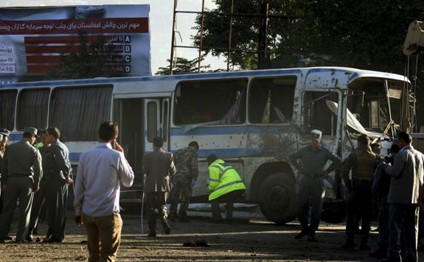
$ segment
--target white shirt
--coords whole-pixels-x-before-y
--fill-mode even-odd
[[[74,201],[74,206],[77,217],[81,214],[81,211],[88,216],[97,217],[107,216],[119,211],[120,184],[126,187],[130,187],[133,183],[134,178],[134,174],[132,169],[125,157],[124,154],[113,149],[109,143],[98,143],[96,146],[83,153],[79,160],[78,170],[76,179],[74,192],[75,196]]]

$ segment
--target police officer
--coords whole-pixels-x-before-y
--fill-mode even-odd
[[[4,156],[8,140],[9,140],[10,131],[4,128],[0,128],[0,181],[1,179],[1,169]],[[1,212],[3,204],[1,193],[1,188],[0,190],[0,212]],[[1,183],[0,185],[1,187]]]
[[[47,156],[50,148],[50,144],[47,140],[47,130],[43,130],[41,133],[41,141],[35,145],[40,151],[42,158],[42,164],[44,172],[43,177],[40,182],[40,188],[34,195],[33,200],[33,204],[31,212],[29,227],[28,233],[26,239],[27,241],[32,242],[33,240],[33,234],[38,234],[38,228],[39,220],[46,217],[46,195],[48,186],[48,182],[46,174],[46,164],[47,166],[51,163],[46,163],[50,160]],[[47,233],[47,237],[51,234]]]
[[[352,250],[355,246],[354,239],[358,211],[359,213],[359,218],[362,219],[361,232],[362,236],[360,246],[361,251],[370,249],[367,245],[370,227],[370,216],[372,212],[372,195],[371,197],[372,182],[374,171],[379,162],[379,157],[372,150],[370,146],[370,138],[366,135],[362,135],[358,137],[358,146],[344,161],[342,165],[342,176],[345,183],[349,190],[346,201],[347,213],[346,228],[347,240],[345,244],[340,247],[343,249]],[[350,178],[349,175],[350,171],[352,171]]]
[[[226,203],[226,218],[227,223],[231,224],[232,220],[233,206],[235,201],[245,192],[246,188],[237,171],[229,164],[225,163],[223,159],[218,159],[217,156],[212,154],[207,157],[209,176],[209,183],[208,188],[210,192],[208,198],[211,203],[212,213],[212,222],[221,222],[223,221],[220,210],[219,203]]]
[[[0,216],[0,242],[4,242],[10,229],[13,213],[15,209],[17,201],[19,200],[20,215],[16,238],[16,242],[24,242],[29,222],[33,196],[33,192],[36,192],[39,188],[39,182],[42,177],[42,170],[41,157],[40,153],[33,145],[36,139],[37,133],[37,129],[32,127],[27,127],[24,131],[22,140],[7,147],[6,153],[4,159],[2,177],[2,185],[4,192],[3,210]]]
[[[322,132],[318,130],[311,130],[311,143],[289,156],[291,163],[299,170],[301,174],[299,182],[298,207],[298,218],[301,225],[301,232],[294,237],[299,239],[308,234],[308,241],[312,242],[316,242],[315,233],[319,226],[321,215],[321,211],[323,203],[324,191],[324,183],[323,178],[327,178],[328,174],[340,165],[341,159],[336,155],[330,152],[328,149],[321,145]],[[311,203],[311,217],[310,226],[308,226],[309,206],[309,199]],[[326,169],[324,169],[328,160],[332,160],[332,164]]]
[[[42,241],[45,242],[63,242],[65,235],[64,236],[68,198],[68,185],[73,184],[72,175],[72,170],[69,158],[69,151],[65,144],[60,141],[60,132],[58,128],[54,127],[49,127],[46,131],[47,138],[46,143],[50,144],[48,151],[44,156],[43,166],[46,179],[46,195],[47,211],[48,233],[47,238]]]
[[[198,158],[197,153],[199,146],[195,140],[189,143],[188,147],[186,147],[177,151],[174,156],[174,160],[176,168],[176,172],[172,179],[173,185],[170,196],[171,202],[170,210],[171,216],[171,221],[174,221],[177,216],[177,210],[178,202],[181,201],[178,217],[180,222],[190,222],[187,218],[187,210],[189,205],[189,201],[192,194],[192,187],[197,179],[198,175]]]

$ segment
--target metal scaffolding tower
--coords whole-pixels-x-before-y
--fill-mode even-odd
[[[198,49],[198,70],[200,73],[201,65],[201,61],[203,46],[204,22],[204,16],[209,12],[205,10],[205,0],[202,0],[202,6],[200,11],[186,11],[178,9],[178,0],[174,0],[173,16],[171,45],[170,66],[170,71],[173,75],[175,59],[175,52],[177,48],[181,48]],[[258,50],[254,50],[258,55],[258,68],[265,68],[269,67],[269,62],[267,58],[267,31],[269,14],[268,16],[268,0],[260,0],[260,14],[234,14],[234,0],[229,0],[231,3],[229,12],[220,15],[229,16],[228,44],[226,48],[227,58],[227,66],[226,70],[230,71],[232,52],[235,50],[232,45],[233,25],[233,18],[236,16],[246,16],[259,17],[260,19],[259,23],[258,46]],[[199,46],[189,45],[180,45],[176,44],[176,34],[179,33],[177,27],[177,14],[191,14],[200,15],[200,37]]]

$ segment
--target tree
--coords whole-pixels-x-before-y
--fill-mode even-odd
[[[261,6],[260,1],[242,0],[234,0],[234,7],[233,12],[234,16],[230,17],[231,9],[231,0],[216,0],[217,9],[211,10],[207,10],[208,12],[204,13],[204,32],[200,31],[201,16],[199,15],[196,19],[198,26],[193,27],[199,31],[192,37],[196,46],[200,46],[200,39],[202,36],[202,50],[215,56],[222,55],[226,56],[234,66],[239,66],[243,69],[247,69],[256,68],[257,62],[258,37],[260,24],[260,16]],[[271,53],[278,40],[278,36],[275,32],[274,28],[274,24],[268,24],[268,30],[269,34],[266,36],[269,50],[265,50],[267,54]],[[274,19],[280,23],[286,20],[286,15],[282,10],[281,5],[270,5],[269,14],[275,16]],[[281,2],[281,0],[269,0],[269,2]],[[231,41],[230,43],[230,22],[231,24]]]
[[[406,59],[402,52],[402,48],[409,25],[413,20],[424,20],[424,2],[420,0],[317,0],[269,0],[268,21],[267,50],[273,68],[331,65],[363,68],[405,74],[407,66]],[[193,37],[195,45],[199,46],[201,37],[204,51],[213,55],[222,55],[228,59],[232,65],[238,65],[243,69],[255,69],[257,62],[256,52],[258,47],[259,17],[261,0],[234,0],[234,15],[232,23],[231,52],[228,51],[229,41],[230,10],[231,0],[216,0],[217,8],[213,10],[207,10],[204,16],[204,31],[200,32],[201,15],[197,16],[197,34]],[[418,63],[417,71],[421,73],[417,81],[416,91],[417,97],[424,97],[424,91],[421,85],[424,68],[423,63]],[[424,115],[424,103],[417,101],[417,113]]]
[[[175,64],[173,68],[173,74],[195,73],[199,72],[199,58],[196,58],[192,60],[189,60],[185,58],[176,57],[178,58],[175,58]],[[171,70],[169,65],[168,67],[160,67],[158,72],[157,70],[156,75],[171,75]],[[205,71],[201,69],[205,69],[210,68],[210,65],[200,66],[200,72],[205,72]],[[204,60],[205,55],[204,55],[200,57],[200,61]],[[170,59],[166,60],[170,66],[170,64]]]
[[[423,18],[424,2],[420,1],[382,0],[348,0],[344,1],[336,0],[315,1],[307,0],[269,0],[269,17],[267,41],[268,45],[267,51],[274,67],[321,65],[336,65],[351,66],[398,72],[403,73],[404,61],[401,49],[409,23],[416,19]],[[214,55],[225,55],[233,65],[239,65],[243,68],[255,68],[258,33],[259,17],[254,15],[258,15],[260,11],[260,0],[251,1],[247,0],[234,0],[234,9],[232,43],[233,50],[229,57],[227,50],[229,42],[229,24],[230,0],[216,0],[217,8],[205,14],[204,19],[204,32],[199,32],[193,37],[196,45],[200,45],[200,37],[203,37],[203,47],[206,52],[210,52]],[[200,14],[196,21],[200,25]],[[195,27],[200,31],[200,26]]]
[[[67,54],[63,54],[57,70],[49,73],[47,76],[48,79],[77,79],[101,77],[108,77],[123,76],[122,72],[117,70],[112,66],[110,66],[110,60],[112,57],[113,45],[108,44],[103,37],[99,37],[92,43],[88,42],[87,33],[83,32],[80,35],[80,42],[77,51]]]

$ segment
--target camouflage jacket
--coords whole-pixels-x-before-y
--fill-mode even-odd
[[[175,153],[174,158],[175,165],[177,170],[174,176],[174,181],[190,181],[197,178],[199,172],[198,169],[198,159],[197,152],[194,148],[190,147],[186,147],[179,150]]]

